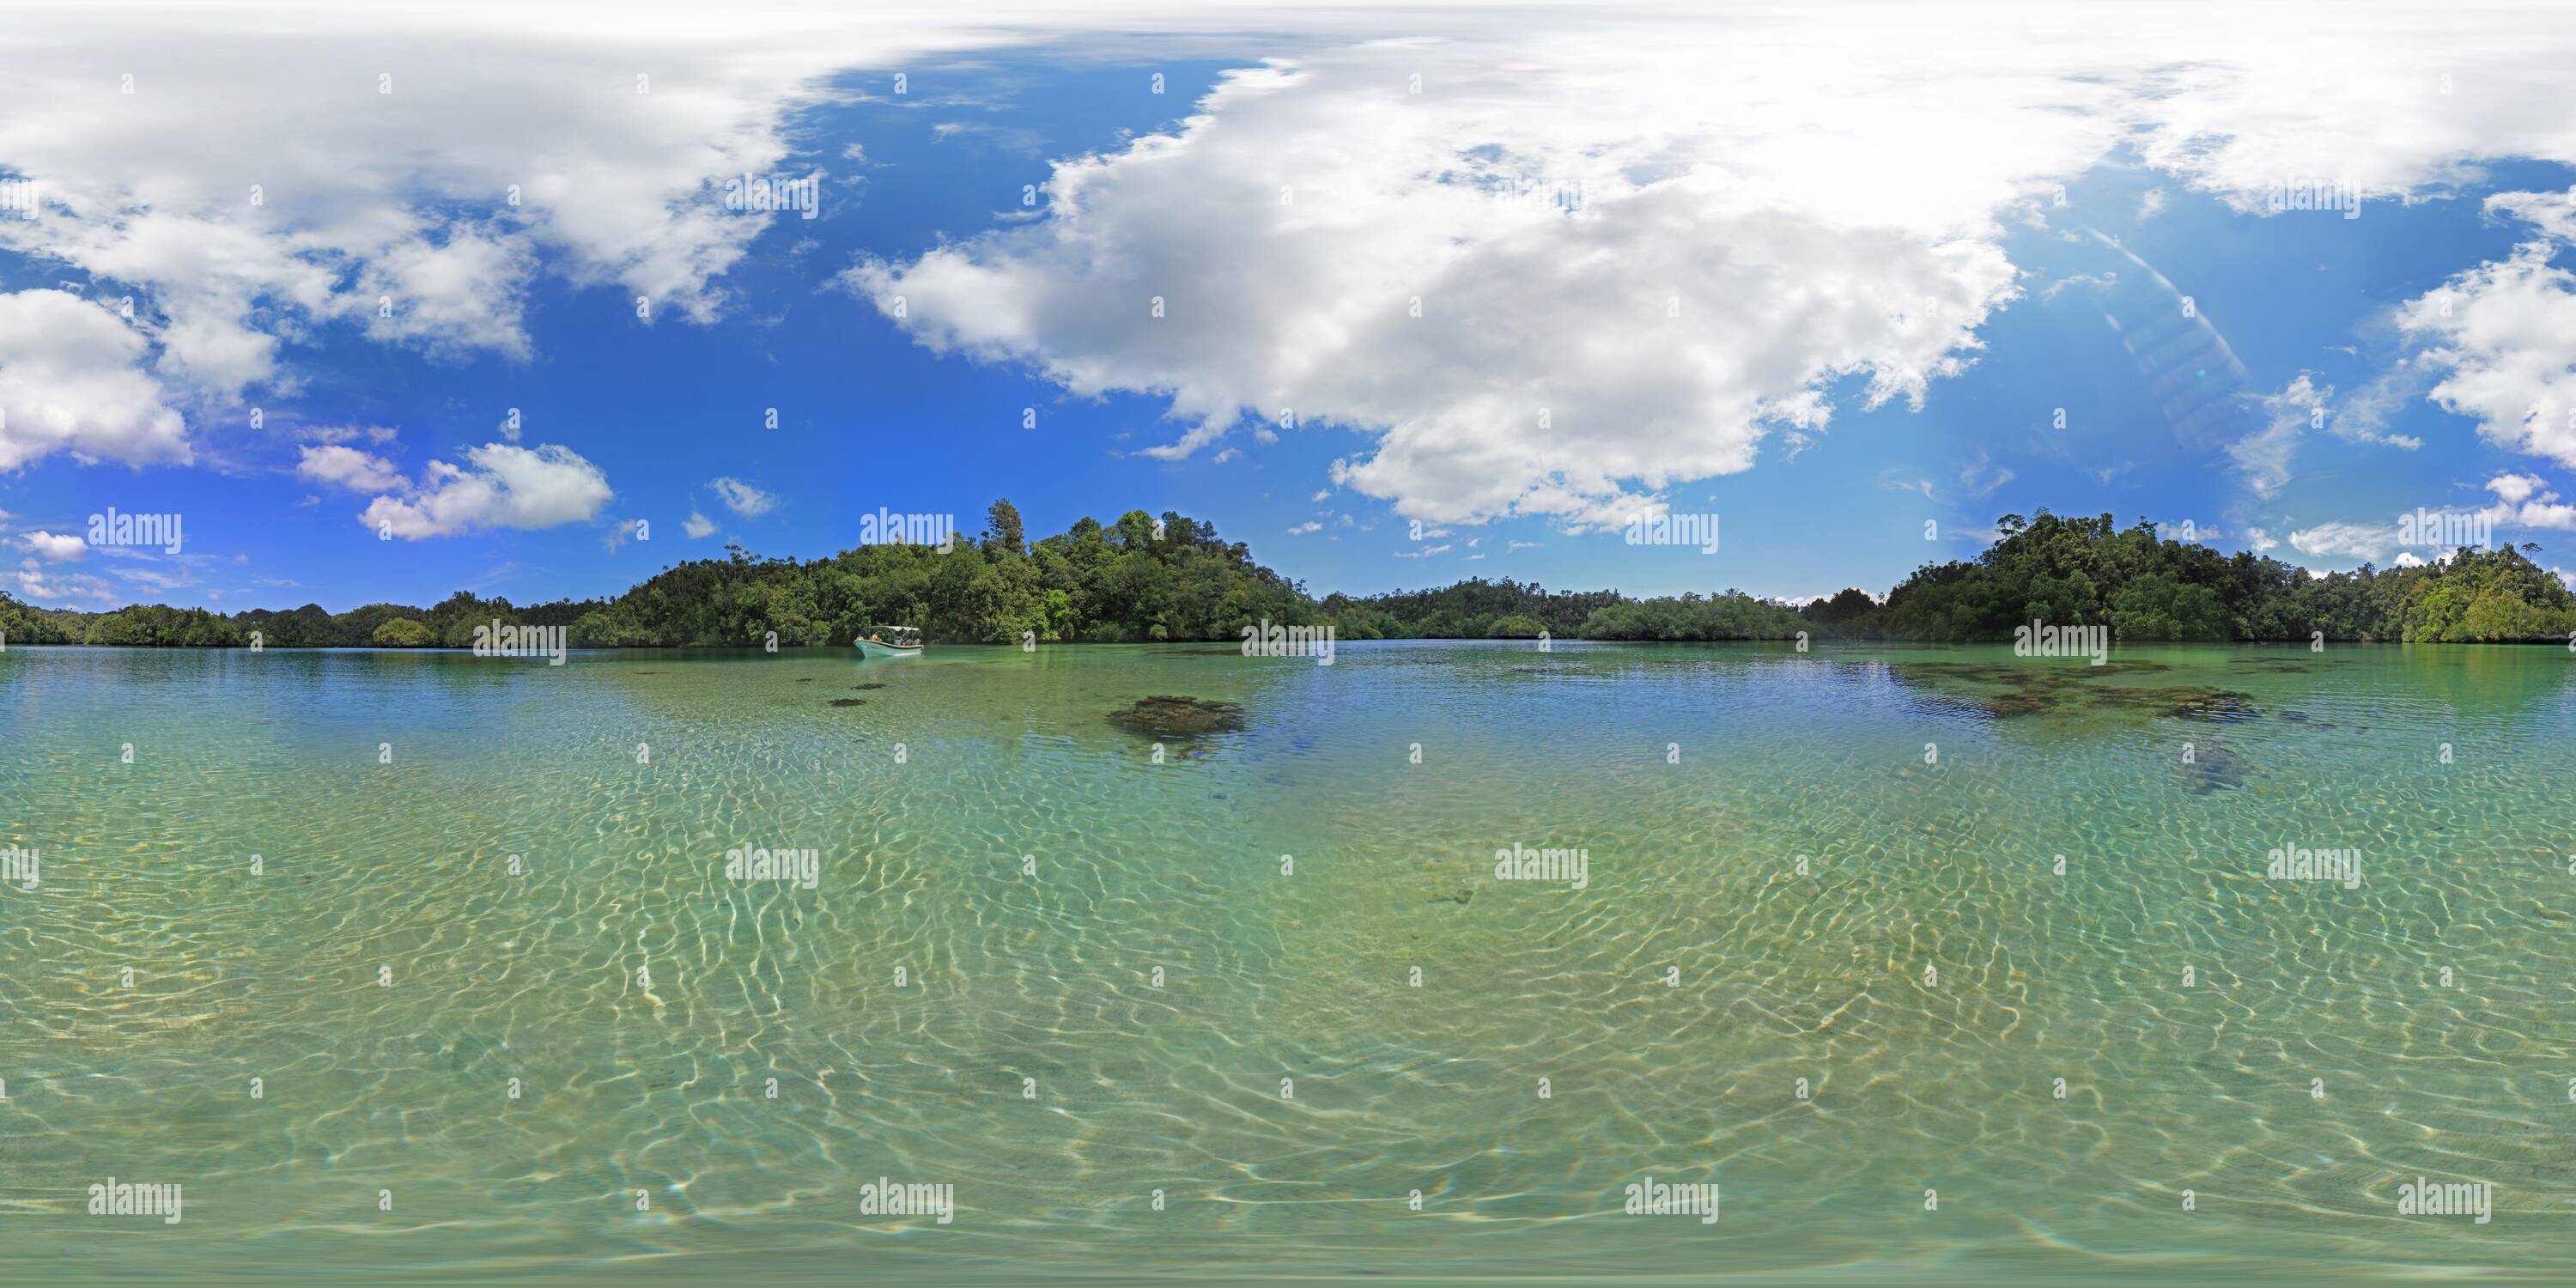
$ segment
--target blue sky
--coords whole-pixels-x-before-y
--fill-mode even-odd
[[[1180,18],[817,35],[801,11],[731,32],[529,33],[498,8],[404,42],[356,21],[282,43],[220,5],[151,40],[109,15],[53,20],[50,111],[0,127],[0,175],[33,191],[35,218],[0,217],[0,588],[45,606],[429,603],[459,588],[525,601],[612,594],[668,564],[725,547],[806,558],[845,549],[875,509],[952,514],[971,532],[995,496],[1017,503],[1033,536],[1133,508],[1190,513],[1321,595],[1509,576],[1560,588],[1810,595],[1890,585],[1920,563],[1973,556],[1999,513],[2050,509],[2154,520],[2321,570],[2440,554],[2398,544],[2395,518],[2420,506],[2481,515],[2548,566],[2576,567],[2575,314],[2576,140],[2547,41],[2426,50],[2419,35],[2347,22],[2314,58],[2276,47],[2279,31],[2167,28],[2119,41],[2069,25],[1990,69],[1884,34],[1451,8],[1289,31]],[[1658,510],[1719,516],[1719,551],[1629,545],[1623,516]],[[722,186],[738,174],[817,179],[816,213],[726,211]],[[183,517],[182,551],[71,541],[109,509]],[[1752,60],[1738,83],[1689,58],[1702,46]],[[2285,189],[2359,210],[2270,209]],[[263,100],[241,61],[291,69]],[[525,81],[492,69],[497,48],[520,50]]]

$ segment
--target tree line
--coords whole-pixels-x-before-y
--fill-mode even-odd
[[[1797,607],[1733,591],[1633,599],[1612,590],[1565,592],[1508,579],[1469,579],[1443,588],[1317,598],[1199,520],[1130,510],[1110,526],[1086,517],[1062,533],[1029,543],[1016,509],[1006,499],[993,504],[980,537],[944,552],[924,544],[871,544],[810,561],[758,557],[740,548],[671,566],[615,598],[522,605],[461,592],[426,608],[379,602],[336,614],[315,606],[230,613],[149,604],[96,613],[35,608],[0,592],[0,633],[9,643],[198,647],[323,647],[470,647],[477,625],[564,626],[574,647],[786,647],[846,645],[865,627],[904,622],[948,643],[1232,641],[1257,622],[1332,627],[1338,639],[1572,637],[1640,641],[1782,640],[1809,637],[1941,641],[2003,640],[2025,624],[2108,625],[2120,640],[2291,641],[2563,641],[2576,634],[2576,594],[2528,558],[2537,548],[2468,549],[2421,565],[2316,576],[2277,560],[2164,538],[2150,522],[2118,530],[2110,517],[2002,516],[1999,541],[1974,559],[1920,567],[1881,599],[1855,588]]]

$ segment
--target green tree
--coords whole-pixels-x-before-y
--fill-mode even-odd
[[[988,509],[987,526],[982,543],[984,551],[988,556],[1019,556],[1025,552],[1024,531],[1020,514],[1008,499],[996,499]]]
[[[380,623],[373,633],[372,642],[378,646],[403,648],[426,647],[437,642],[428,626],[418,621],[407,618],[393,618]]]

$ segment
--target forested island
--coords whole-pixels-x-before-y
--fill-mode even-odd
[[[1632,600],[1616,591],[1560,592],[1511,580],[1470,579],[1441,589],[1316,598],[1198,520],[1131,510],[1109,526],[1088,518],[1032,544],[1007,499],[991,506],[982,535],[945,553],[926,545],[869,544],[810,562],[758,557],[744,550],[673,565],[615,598],[520,605],[460,592],[428,608],[378,602],[334,615],[316,605],[230,614],[149,604],[96,613],[34,608],[0,592],[0,632],[8,643],[202,647],[348,647],[470,647],[477,625],[565,626],[575,647],[745,647],[846,645],[863,626],[903,621],[949,643],[1233,641],[1253,622],[1332,627],[1338,639],[1556,637],[1640,641],[1788,640],[1796,636],[1956,642],[2010,639],[2021,624],[2106,625],[2123,641],[2271,641],[2564,642],[2576,635],[2576,593],[2529,558],[2538,548],[2467,549],[2421,565],[2316,576],[2277,560],[2164,538],[2150,522],[2119,529],[2110,517],[2002,516],[1999,541],[1974,559],[1921,566],[1881,599],[1855,588],[1797,607],[1733,591]]]

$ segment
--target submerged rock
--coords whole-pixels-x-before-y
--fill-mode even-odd
[[[2261,715],[2249,695],[2234,691],[2193,687],[2152,690],[2157,694],[2170,699],[2171,704],[2164,713],[2179,718],[2197,719],[2223,723],[2239,723],[2257,718]]]
[[[2105,687],[2093,690],[2087,696],[2098,705],[2147,711],[2153,715],[2225,723],[2243,723],[2260,717],[2261,713],[2248,693],[2200,686],[2175,686],[2155,688],[2125,688]]]
[[[866,704],[867,699],[849,698],[838,698],[830,701],[829,705],[835,708],[852,707]]]
[[[888,686],[882,682],[869,682],[852,686],[855,690],[866,691],[882,689]]]
[[[2038,713],[2056,708],[2060,700],[2053,691],[2037,687],[2026,687],[2002,694],[1987,701],[1985,705],[1989,712],[2000,717],[2006,717]]]
[[[1175,695],[1154,695],[1108,715],[1109,722],[1132,732],[1165,737],[1183,737],[1242,729],[1245,723],[1240,705]]]
[[[2208,795],[2224,789],[2242,786],[2246,779],[2246,768],[2234,755],[2224,748],[2215,744],[2195,749],[2192,760],[2181,767],[2195,794]]]

